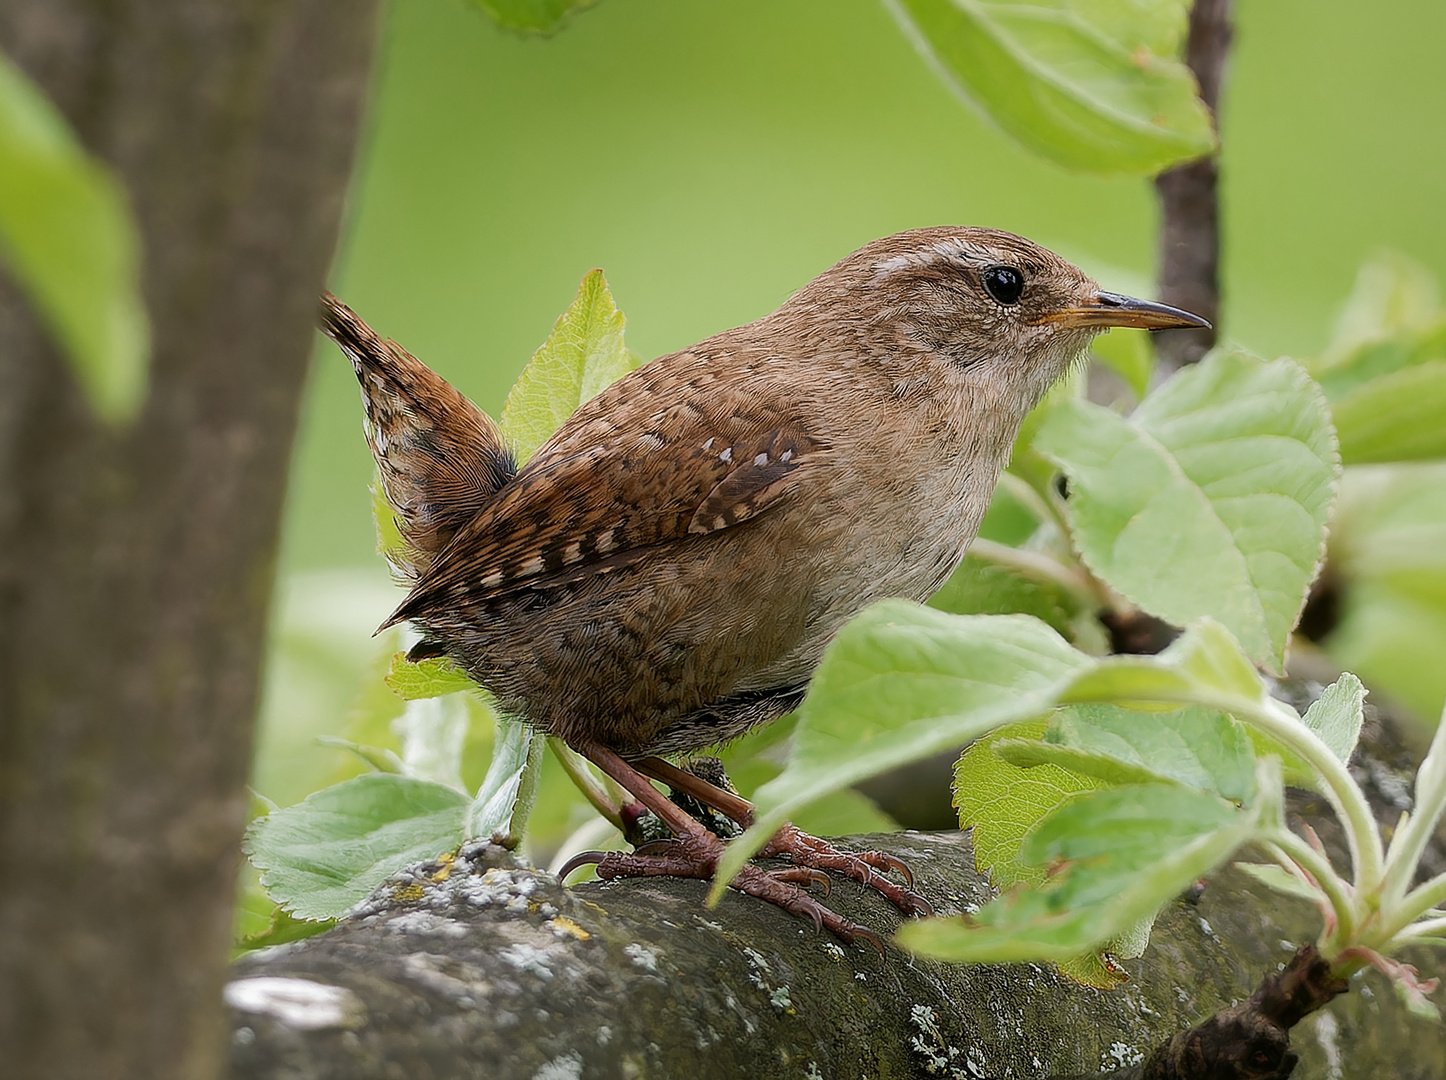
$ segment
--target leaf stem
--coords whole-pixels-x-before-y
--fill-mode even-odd
[[[1397,906],[1405,897],[1423,854],[1446,807],[1446,713],[1438,725],[1427,753],[1416,775],[1414,810],[1398,830],[1387,853],[1383,898],[1384,905],[1388,910]]]
[[[1388,903],[1385,907],[1387,917],[1383,921],[1382,936],[1393,939],[1402,933],[1413,930],[1415,921],[1446,902],[1446,871],[1435,876],[1412,891],[1396,903]]]
[[[1287,829],[1281,827],[1273,830],[1263,838],[1268,854],[1289,871],[1292,862],[1308,873],[1330,902],[1335,914],[1337,928],[1326,936],[1333,942],[1338,939],[1349,941],[1354,935],[1358,916],[1357,907],[1350,885],[1341,878],[1327,858],[1318,852],[1301,838]],[[1332,951],[1323,944],[1323,953]]]
[[[977,537],[969,546],[969,553],[991,563],[1011,569],[1030,579],[1060,587],[1072,596],[1084,607],[1093,607],[1098,598],[1082,572],[1068,568],[1049,555]]]
[[[583,757],[573,750],[561,739],[554,736],[547,736],[547,743],[553,751],[562,767],[574,784],[598,813],[620,831],[624,831],[620,810],[625,801],[622,795],[614,793],[594,776]]]
[[[537,800],[544,744],[543,740],[535,730],[529,730],[527,734],[529,741],[510,820],[505,845],[513,850],[522,840],[529,819]]]
[[[1062,535],[1068,535],[1066,524],[1055,507],[1046,499],[1024,478],[1012,472],[1006,471],[999,476],[998,487],[1002,488],[1034,516],[1040,525],[1054,525]]]
[[[1290,707],[1272,698],[1248,702],[1231,694],[1220,701],[1218,707],[1254,724],[1298,752],[1323,781],[1323,792],[1343,824],[1351,855],[1355,889],[1357,896],[1376,896],[1383,878],[1384,853],[1374,817],[1363,793],[1341,761],[1320,738],[1307,728]]]

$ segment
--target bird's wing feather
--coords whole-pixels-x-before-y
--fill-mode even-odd
[[[544,588],[623,568],[663,546],[693,540],[749,521],[784,503],[828,458],[828,442],[807,430],[786,405],[755,406],[720,416],[677,394],[661,394],[675,402],[652,413],[648,434],[621,439],[611,424],[609,403],[585,406],[477,516],[463,526],[385,626],[421,615],[438,603],[462,599],[482,605],[520,590]],[[658,393],[662,388],[644,385],[643,392]]]

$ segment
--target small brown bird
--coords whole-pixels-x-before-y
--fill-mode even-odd
[[[333,296],[323,296],[321,327],[349,355],[361,383],[369,441],[407,549],[398,564],[412,591],[383,626],[410,620],[424,636],[414,655],[447,655],[496,696],[502,708],[569,742],[663,820],[676,838],[629,854],[589,854],[603,877],[658,874],[711,878],[722,843],[639,775],[661,779],[746,825],[751,805],[658,757],[719,744],[796,707],[826,645],[846,620],[877,599],[929,597],[957,567],[976,531],[1024,417],[1105,327],[1174,328],[1208,325],[1185,311],[1104,291],[1077,268],[1024,238],[987,228],[942,227],[905,232],[867,244],[807,284],[770,315],[644,365],[583,404],[520,471],[495,424],[432,371],[369,328]],[[908,871],[885,853],[845,855],[789,826],[764,850],[796,864],[780,872],[747,867],[733,886],[809,917],[846,939],[877,937],[825,908],[799,888],[837,869],[877,889],[908,914],[928,911],[925,900],[877,871]]]

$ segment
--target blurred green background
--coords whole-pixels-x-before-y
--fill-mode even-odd
[[[604,0],[548,41],[509,35],[460,0],[395,0],[386,16],[369,127],[331,287],[381,332],[398,340],[492,413],[589,268],[601,266],[628,321],[629,345],[651,358],[770,311],[791,291],[864,241],[901,229],[941,223],[985,224],[1024,233],[1084,265],[1107,285],[1138,289],[1151,273],[1157,207],[1148,181],[1072,174],[1030,155],[953,97],[916,54],[878,0]],[[1437,0],[1240,0],[1224,108],[1225,334],[1264,354],[1309,355],[1322,348],[1359,265],[1378,248],[1397,248],[1446,276],[1446,63],[1446,7]],[[372,472],[353,375],[335,348],[319,345],[293,468],[255,786],[283,806],[361,766],[313,741],[318,734],[374,735],[399,708],[378,697],[376,675],[397,640],[369,637],[400,597],[375,549],[368,488]],[[1446,508],[1429,515],[1446,545]]]

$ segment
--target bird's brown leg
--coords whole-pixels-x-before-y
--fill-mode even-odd
[[[639,771],[611,750],[596,743],[584,743],[574,747],[627,790],[669,827],[676,837],[663,848],[648,844],[646,852],[589,852],[573,857],[558,875],[562,877],[581,864],[596,863],[599,878],[661,876],[712,879],[724,846],[723,842],[660,793]],[[805,867],[802,875],[795,871],[777,877],[754,866],[745,866],[731,884],[732,888],[770,902],[795,915],[810,918],[820,930],[825,928],[848,943],[863,938],[882,952],[882,943],[877,935],[819,904],[792,882],[817,880]]]
[[[838,871],[877,891],[907,915],[929,915],[933,907],[922,897],[912,891],[913,876],[906,864],[891,855],[876,851],[849,853],[841,852],[825,841],[804,832],[791,824],[785,824],[759,853],[763,856],[787,856],[799,867]],[[754,807],[747,800],[657,757],[646,757],[633,763],[638,771],[661,781],[722,813],[746,828],[754,822]],[[902,887],[875,871],[896,872],[904,877],[909,887]]]

